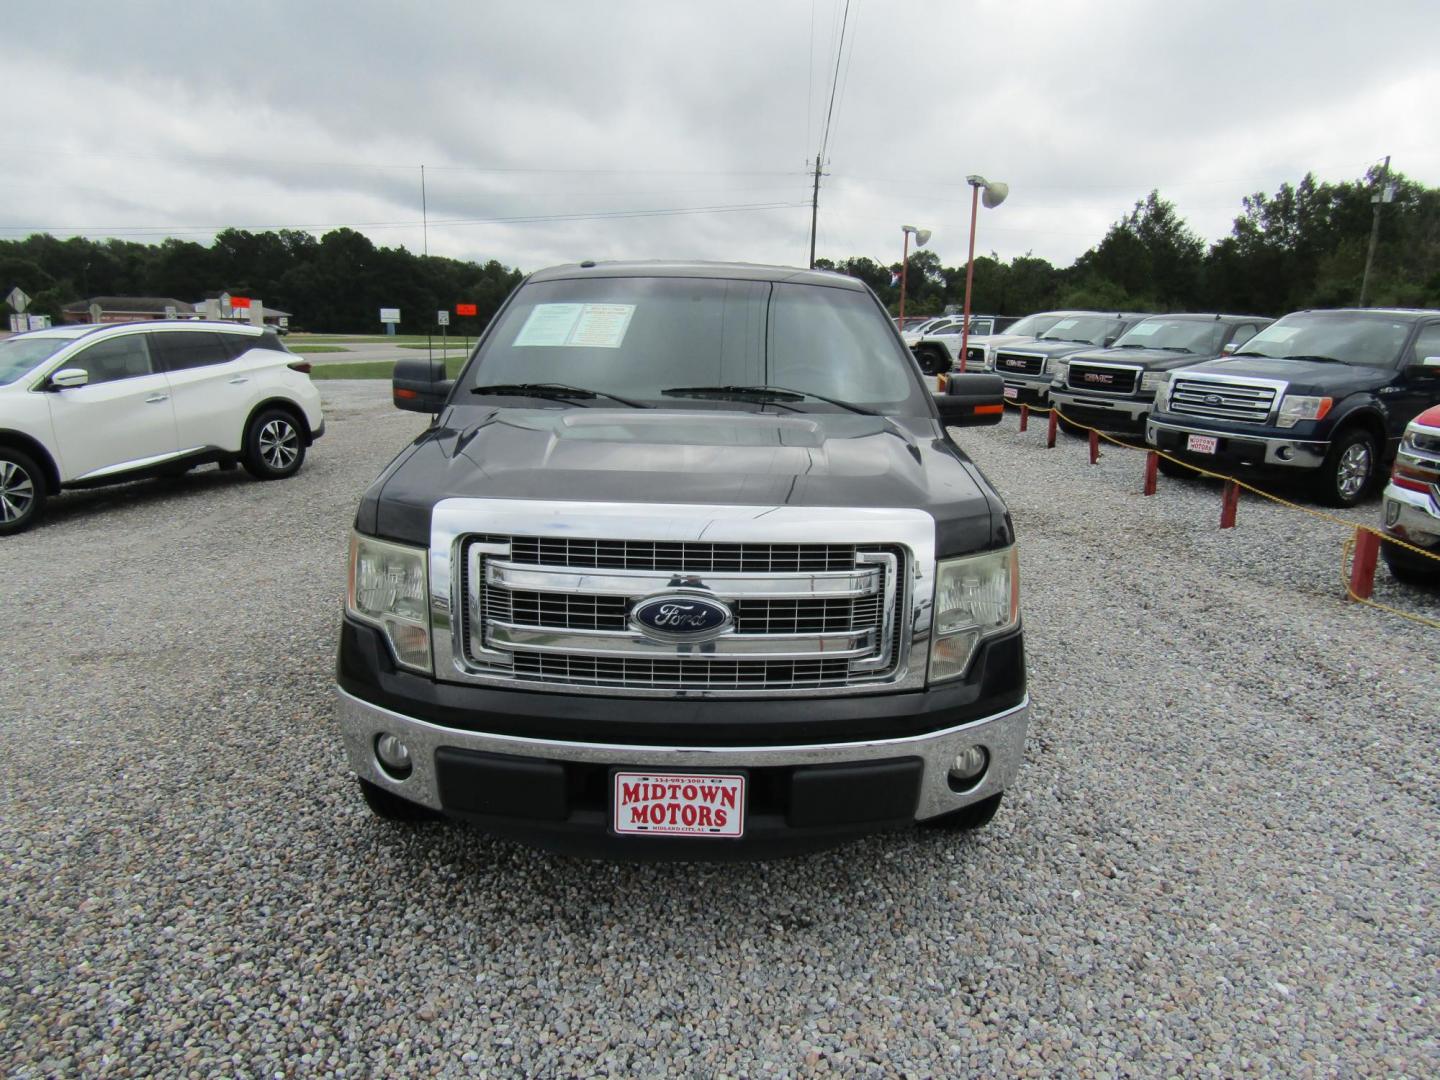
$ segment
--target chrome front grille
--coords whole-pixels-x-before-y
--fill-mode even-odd
[[[1208,419],[1257,424],[1264,424],[1269,420],[1282,387],[1278,384],[1177,376],[1172,382],[1169,398],[1169,411]]]
[[[473,673],[503,674],[509,681],[674,692],[832,688],[893,678],[907,657],[901,630],[910,601],[906,570],[910,556],[899,545],[719,543],[486,535],[458,539],[461,610],[457,628],[465,664]],[[732,628],[709,640],[678,644],[656,640],[631,623],[631,612],[638,600],[679,589],[724,600],[735,616]]]

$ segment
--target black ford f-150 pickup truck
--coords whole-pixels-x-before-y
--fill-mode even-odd
[[[1170,380],[1174,372],[1232,352],[1273,320],[1265,317],[1211,314],[1156,315],[1133,326],[1108,349],[1084,351],[1051,361],[1050,403],[1060,408],[1064,417],[1102,430],[1144,435],[1146,417],[1152,409],[1157,388]]]
[[[1158,394],[1147,427],[1147,442],[1168,454],[1203,465],[1240,465],[1293,473],[1308,469],[1317,499],[1332,506],[1352,506],[1364,498],[1394,453],[1407,423],[1430,405],[1440,402],[1440,310],[1396,309],[1339,309],[1306,311],[1287,315],[1249,340],[1233,355],[1178,372]]]
[[[396,364],[394,403],[436,415],[431,427],[398,455],[363,496],[355,522],[338,670],[338,718],[350,761],[372,810],[395,820],[440,812],[549,847],[622,857],[744,858],[819,847],[880,828],[919,821],[974,828],[990,820],[1022,759],[1028,712],[1015,538],[1006,505],[947,433],[948,426],[997,423],[1004,409],[998,377],[963,376],[943,398],[931,394],[877,298],[857,280],[835,274],[740,264],[580,264],[534,273],[505,302],[453,384],[437,361]]]

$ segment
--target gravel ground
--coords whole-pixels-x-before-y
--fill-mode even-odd
[[[419,425],[387,406],[385,384],[324,383],[330,431],[296,479],[267,486],[209,469],[182,481],[63,496],[40,529],[0,542],[1,628],[12,649],[0,681],[0,898],[0,1060],[10,1075],[914,1075],[1435,1075],[1440,1072],[1440,934],[1436,918],[1438,632],[1338,600],[1339,529],[1246,498],[1236,531],[1219,533],[1217,487],[1163,480],[1161,497],[1140,499],[1140,457],[1112,449],[1093,469],[1075,440],[1046,453],[1040,429],[962,432],[962,441],[1010,501],[1022,540],[1025,614],[1035,702],[1028,762],[995,823],[972,838],[900,832],[807,858],[743,866],[609,865],[542,854],[445,823],[403,829],[374,820],[360,803],[332,726],[330,678],[349,522],[359,491]],[[1380,600],[1440,616],[1438,596],[1395,586],[1381,570]]]

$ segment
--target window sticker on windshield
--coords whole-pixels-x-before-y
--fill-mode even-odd
[[[1062,319],[1051,327],[1051,331],[1067,329],[1074,326],[1079,320],[1075,318]]]
[[[530,346],[620,348],[636,305],[616,304],[601,304],[557,303],[536,305],[513,342],[516,347]]]
[[[570,346],[583,347],[620,348],[636,305],[622,304],[586,304],[566,344]]]
[[[1268,342],[1284,342],[1289,340],[1301,331],[1302,327],[1271,327],[1256,336]]]
[[[1129,332],[1129,336],[1149,336],[1155,334],[1162,328],[1161,324],[1141,323],[1131,328]]]

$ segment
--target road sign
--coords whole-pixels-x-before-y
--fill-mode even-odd
[[[13,288],[6,297],[6,302],[16,313],[23,313],[32,298],[25,294],[18,286]]]
[[[177,318],[177,309],[175,305],[166,305],[164,311],[166,320],[173,320]]]
[[[401,321],[399,308],[380,308],[380,321],[383,323],[398,323]]]
[[[437,323],[441,326],[448,326],[450,322],[450,312],[446,310],[441,310],[437,312]]]
[[[455,314],[461,316],[477,316],[477,305],[472,303],[459,303],[455,305]]]

